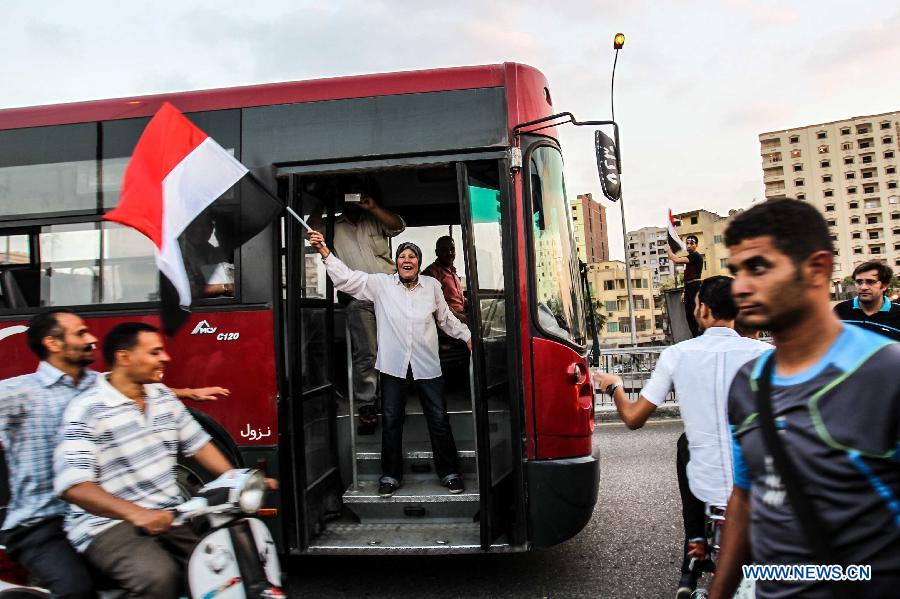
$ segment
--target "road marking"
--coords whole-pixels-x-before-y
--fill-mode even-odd
[[[657,425],[677,423],[683,422],[681,418],[673,419],[656,419],[647,421],[644,426],[651,425]],[[611,422],[599,422],[595,423],[595,427],[603,427],[620,426],[625,428],[625,424],[620,421],[613,421]]]

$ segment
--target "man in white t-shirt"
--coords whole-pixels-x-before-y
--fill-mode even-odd
[[[640,428],[674,388],[680,407],[688,447],[679,451],[679,482],[682,489],[683,513],[685,529],[685,555],[680,582],[676,597],[689,597],[696,585],[697,573],[690,570],[691,557],[702,558],[706,555],[703,504],[726,506],[732,486],[731,438],[728,426],[727,407],[728,394],[732,381],[739,368],[772,347],[765,343],[740,336],[734,329],[734,320],[738,311],[731,294],[732,278],[717,275],[702,281],[695,301],[695,316],[704,332],[701,336],[673,345],[661,353],[655,369],[636,402],[629,401],[620,376],[609,374],[596,374],[602,388],[614,398],[619,415],[630,429]],[[682,479],[686,474],[687,486]]]

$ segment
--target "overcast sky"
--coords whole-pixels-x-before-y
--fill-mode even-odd
[[[900,5],[893,1],[782,0],[778,1],[576,0],[559,2],[471,0],[441,1],[257,1],[189,0],[146,2],[0,0],[0,51],[4,58],[0,89],[0,108],[376,72],[515,61],[537,66],[548,77],[556,109],[572,111],[581,119],[609,119],[612,34],[622,30],[628,38],[616,71],[616,114],[622,134],[623,182],[628,229],[663,224],[665,211],[704,208],[724,213],[763,197],[758,138],[760,132],[900,109]],[[588,192],[601,196],[590,133],[562,129],[569,195]],[[619,208],[606,201],[613,257],[622,257]]]

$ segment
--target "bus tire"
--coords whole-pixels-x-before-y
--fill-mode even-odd
[[[214,445],[221,451],[225,458],[237,468],[241,468],[244,466],[242,458],[237,446],[222,426],[207,414],[193,408],[188,408],[189,412],[211,438]],[[186,499],[194,495],[201,487],[216,478],[193,458],[179,455],[176,470],[177,483],[182,497]]]

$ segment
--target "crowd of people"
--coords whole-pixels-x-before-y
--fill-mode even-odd
[[[756,583],[756,596],[764,599],[788,597],[890,597],[900,581],[900,467],[898,456],[900,400],[900,308],[886,297],[892,270],[878,261],[859,264],[853,275],[858,297],[830,307],[834,251],[826,222],[813,206],[796,200],[784,199],[762,203],[736,216],[724,234],[731,277],[711,277],[701,281],[691,307],[702,335],[666,348],[637,402],[629,401],[620,376],[597,373],[602,388],[613,397],[621,418],[631,428],[639,428],[674,387],[680,406],[687,442],[679,443],[678,466],[685,532],[685,560],[675,597],[689,598],[697,585],[698,568],[707,554],[704,510],[725,508],[725,524],[710,597],[714,599],[733,597],[745,564],[871,566],[871,581],[763,579]],[[762,329],[772,335],[772,345],[740,337],[736,327],[747,337]],[[688,254],[696,254],[696,241]]]

